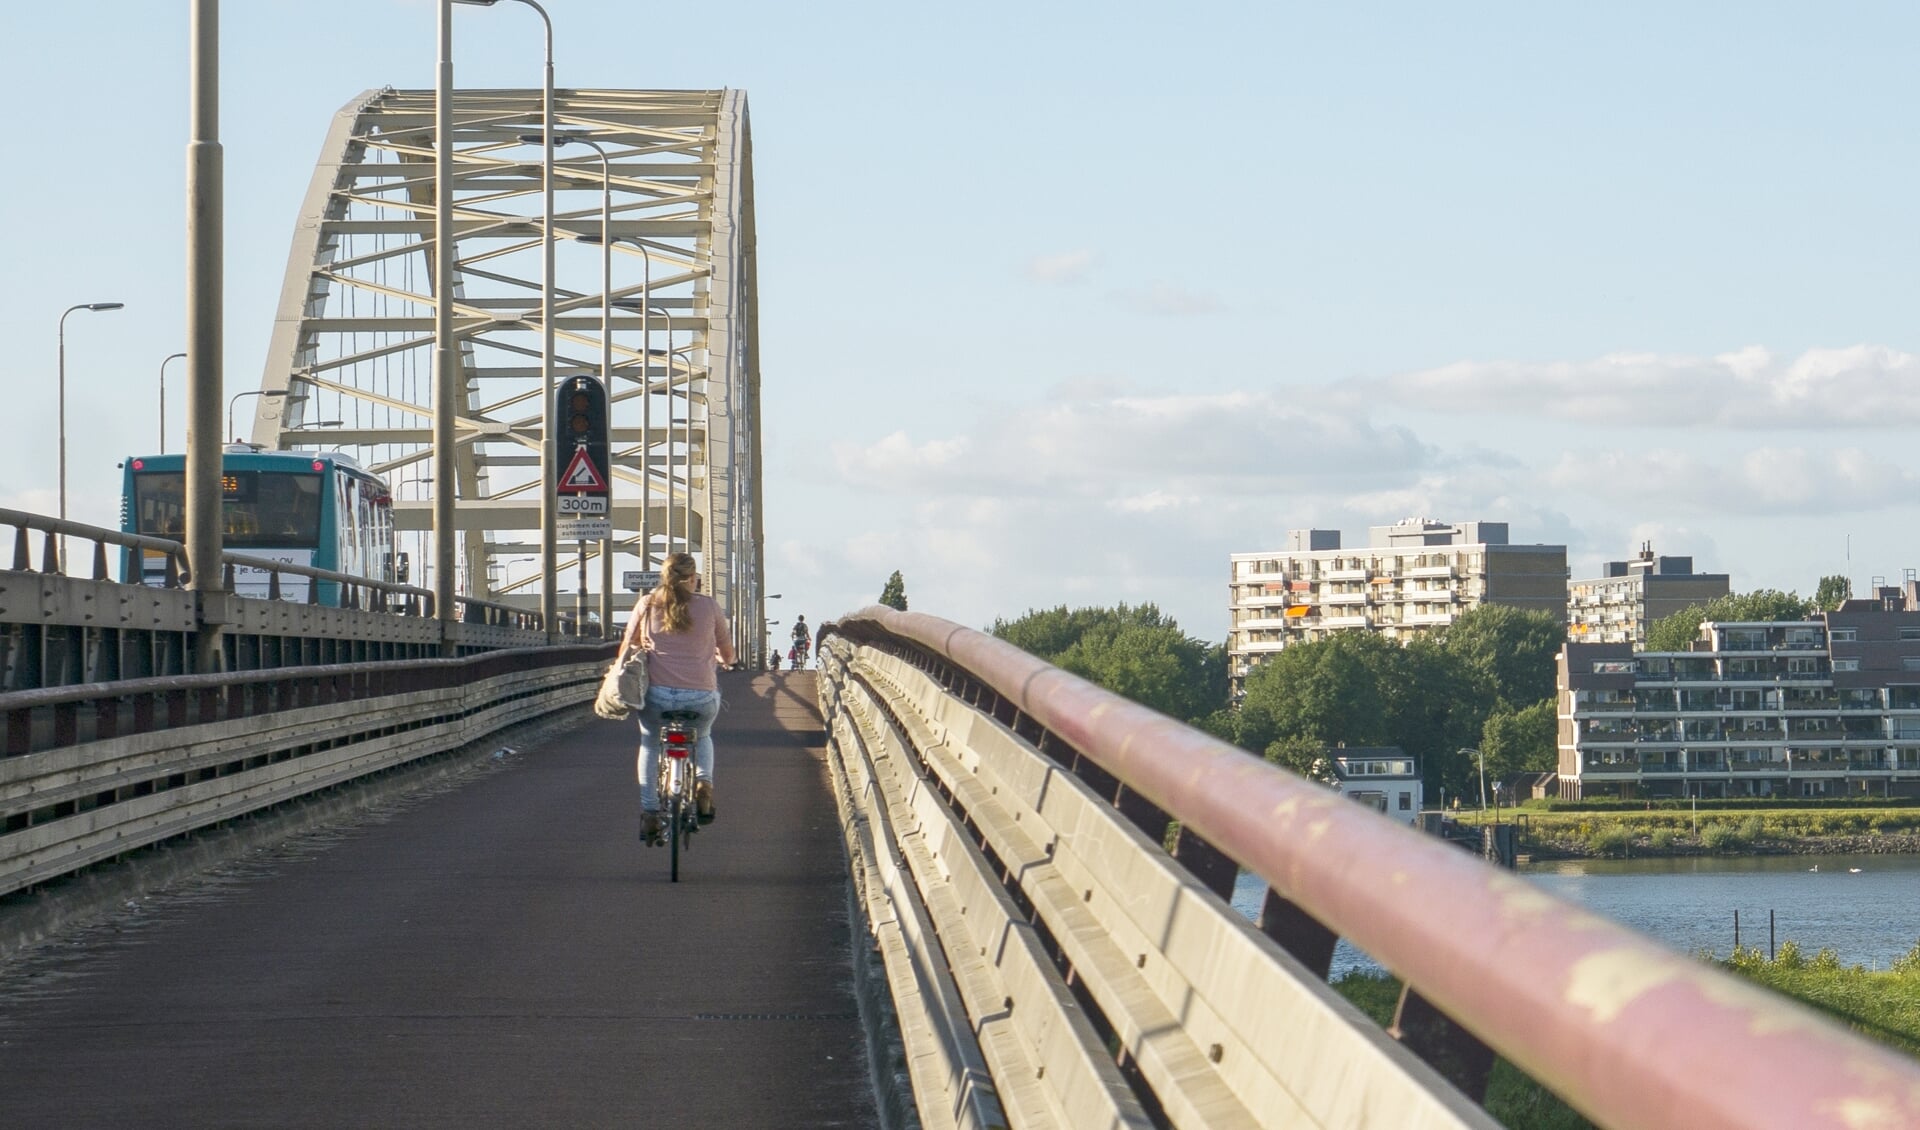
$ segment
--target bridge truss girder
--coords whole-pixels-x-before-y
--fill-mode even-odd
[[[744,91],[563,90],[556,92],[556,132],[589,138],[607,151],[607,169],[590,145],[561,146],[555,159],[555,381],[601,371],[603,341],[611,341],[614,571],[655,568],[669,551],[699,555],[706,583],[754,654],[764,618],[756,297],[750,131]],[[264,372],[246,438],[269,449],[343,449],[389,481],[401,546],[424,569],[432,560],[432,411],[434,184],[434,92],[387,89],[366,92],[336,114],[300,213]],[[541,148],[519,139],[544,132],[540,90],[457,91],[454,108],[456,275],[451,289],[462,384],[455,451],[459,592],[532,608],[539,605],[541,397],[544,203]],[[563,609],[575,545],[561,542],[559,558]],[[604,255],[611,255],[612,286],[601,288]],[[598,564],[601,544],[587,543],[587,555]]]

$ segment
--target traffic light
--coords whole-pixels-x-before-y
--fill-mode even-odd
[[[559,478],[555,486],[560,493],[607,494],[611,478],[608,392],[600,381],[591,376],[577,375],[565,379],[556,392],[555,418],[558,440],[555,465]]]

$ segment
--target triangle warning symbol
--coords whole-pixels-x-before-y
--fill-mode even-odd
[[[579,447],[560,478],[559,489],[564,491],[583,492],[604,492],[607,488],[606,483],[590,457],[585,447]]]

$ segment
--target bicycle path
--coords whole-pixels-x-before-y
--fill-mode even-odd
[[[874,1122],[849,961],[843,849],[823,764],[811,673],[723,675],[724,710],[717,728],[717,818],[683,858],[682,883],[669,883],[666,850],[638,844],[633,723],[591,722],[519,750],[491,771],[264,866],[129,909],[125,922],[85,932],[25,980],[17,969],[0,987],[0,1126],[865,1126]]]

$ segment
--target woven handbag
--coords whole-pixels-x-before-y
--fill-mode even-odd
[[[649,682],[649,651],[645,621],[641,620],[639,646],[624,649],[606,671],[593,705],[594,714],[604,719],[625,720],[633,709],[644,708]],[[646,616],[647,610],[644,604],[636,608],[635,615]]]

